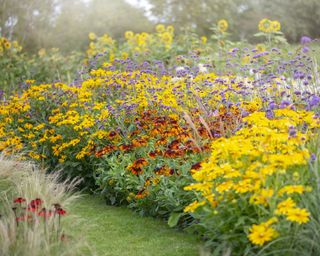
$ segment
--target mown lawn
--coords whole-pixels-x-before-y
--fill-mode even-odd
[[[122,256],[190,256],[199,255],[199,251],[202,246],[201,242],[197,240],[191,235],[171,229],[165,225],[167,224],[160,220],[140,216],[126,208],[109,206],[105,204],[104,200],[100,197],[87,195],[80,199],[72,210],[77,215],[84,221],[85,237],[89,244],[94,247],[98,256],[106,255],[111,256],[121,255]]]

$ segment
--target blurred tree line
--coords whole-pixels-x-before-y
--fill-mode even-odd
[[[151,10],[152,14],[161,20],[174,25],[178,28],[185,26],[192,26],[199,34],[210,34],[210,25],[220,19],[227,19],[230,24],[230,31],[235,39],[242,39],[253,40],[252,35],[257,32],[257,24],[261,19],[266,18],[273,20],[279,20],[282,25],[282,30],[290,42],[297,42],[301,36],[306,35],[314,38],[320,36],[320,0],[147,0],[151,5]]]
[[[174,24],[178,34],[184,28],[191,28],[201,35],[210,35],[210,27],[218,20],[223,18],[229,21],[230,29],[233,39],[242,39],[253,40],[252,35],[257,32],[257,25],[260,19],[267,18],[281,21],[282,29],[289,41],[296,42],[303,34],[312,37],[320,37],[320,0],[314,0],[135,0],[149,3],[150,9],[147,16],[145,10],[134,5],[132,0],[0,0],[0,32],[2,36],[19,40],[26,50],[33,51],[43,47],[47,48],[56,47],[66,51],[84,49],[88,42],[88,33],[93,32],[99,35],[106,33],[117,39],[128,29],[135,32],[152,31],[154,23]]]
[[[88,33],[93,32],[98,35],[102,35],[106,33],[116,38],[121,37],[125,30],[141,31],[145,30],[150,31],[153,27],[151,23],[144,14],[144,10],[135,7],[131,5],[124,0],[0,0],[0,35],[17,40],[23,45],[26,50],[32,51],[36,51],[40,48],[48,48],[55,47],[65,51],[74,50],[83,50],[88,43]]]

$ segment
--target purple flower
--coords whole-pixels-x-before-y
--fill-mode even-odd
[[[266,117],[269,119],[273,119],[275,116],[274,112],[270,109],[269,108],[266,112]]]
[[[307,36],[302,36],[300,40],[301,44],[304,45],[309,43],[313,40],[309,37]]]
[[[272,110],[277,108],[277,104],[275,102],[271,101],[269,104],[269,109]]]
[[[316,95],[313,95],[309,101],[310,108],[311,107],[317,106],[320,102],[320,97]]]
[[[289,136],[292,137],[296,137],[297,133],[297,132],[294,126],[290,126],[289,129]]]
[[[248,112],[244,110],[242,112],[242,116],[243,118],[249,115],[249,112]]]
[[[309,48],[306,46],[304,46],[301,51],[304,53],[308,53],[309,52]]]
[[[282,109],[288,107],[290,104],[291,103],[287,100],[283,100],[280,105],[281,110]]]

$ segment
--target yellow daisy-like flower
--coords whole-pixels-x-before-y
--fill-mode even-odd
[[[205,204],[205,201],[198,202],[197,200],[195,201],[186,207],[185,206],[184,212],[190,212],[190,213],[194,212],[197,208]]]
[[[166,31],[170,33],[171,34],[175,33],[174,32],[174,27],[171,25],[169,25],[166,29]]]
[[[227,31],[228,27],[228,22],[224,19],[222,19],[218,21],[218,28],[220,32],[224,32]]]
[[[248,236],[249,240],[254,244],[261,246],[277,237],[278,235],[277,231],[274,228],[270,227],[264,223],[263,223],[259,225],[253,225],[251,229],[250,227],[250,233]]]
[[[12,48],[11,47],[11,43],[8,41],[4,43],[5,50],[6,49]]]
[[[290,209],[294,209],[296,206],[296,204],[290,196],[289,198],[281,202],[277,205],[277,208],[275,212],[278,215],[286,215]]]
[[[161,33],[165,32],[165,26],[162,24],[158,24],[156,27],[156,31],[159,33]]]
[[[293,222],[298,222],[300,224],[307,223],[309,220],[310,213],[305,209],[297,208],[292,208],[294,209],[289,209],[287,215],[287,219]]]
[[[264,18],[266,19],[263,19],[260,21],[258,26],[259,30],[264,32],[269,33],[273,31],[272,22],[271,20]]]
[[[167,32],[166,32],[162,34],[161,38],[163,42],[167,43],[171,43],[173,39],[171,34]]]
[[[286,194],[290,195],[291,194],[297,193],[298,194],[303,194],[301,193],[305,192],[305,187],[302,185],[288,185],[280,189],[278,193],[279,195],[280,196],[281,196],[286,193]]]
[[[273,32],[275,32],[280,31],[281,27],[281,25],[279,21],[272,21],[271,25],[272,27]]]
[[[258,52],[262,52],[266,51],[266,46],[263,44],[257,44],[256,47],[255,47]]]
[[[128,40],[134,37],[134,33],[131,31],[126,31],[125,34],[125,38]]]
[[[96,34],[92,32],[88,34],[89,39],[92,40],[94,40],[98,37],[95,35]]]

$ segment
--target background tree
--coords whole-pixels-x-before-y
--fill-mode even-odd
[[[24,47],[29,49],[41,46],[46,40],[46,36],[52,25],[54,14],[57,6],[60,0],[23,0],[25,1],[17,0],[0,0],[0,26],[2,35],[11,39],[13,38],[19,40],[24,46]]]
[[[92,0],[85,3],[78,0],[70,0],[68,1],[62,1],[60,7],[61,9],[59,14],[56,19],[52,34],[49,36],[52,38],[51,43],[52,48],[53,46],[68,50],[73,49],[81,49],[85,48],[88,42],[88,33],[93,32],[99,36],[100,36],[106,33],[114,38],[120,38],[126,30],[131,30],[136,32],[144,31],[148,31],[152,28],[151,23],[144,14],[143,10],[134,7],[123,0]]]

